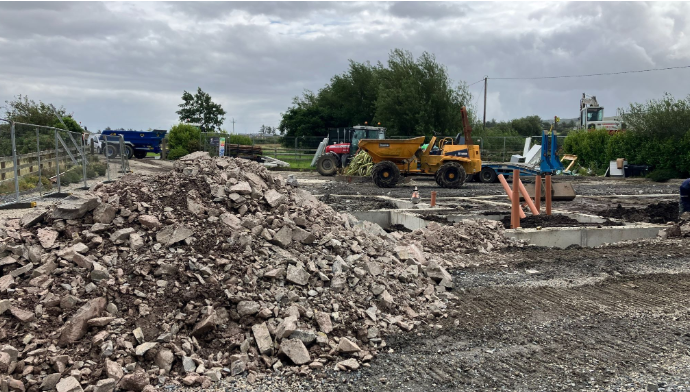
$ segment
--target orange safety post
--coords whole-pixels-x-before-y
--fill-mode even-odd
[[[551,175],[546,175],[545,186],[545,190],[546,194],[545,195],[546,215],[551,215],[551,185]]]
[[[502,184],[505,191],[508,197],[512,204],[512,191],[505,178],[502,174],[499,174],[498,177],[500,183]],[[519,210],[520,218],[526,218],[526,216],[524,212],[520,207]]]
[[[535,206],[538,211],[540,211],[541,193],[541,177],[540,175],[536,175],[535,182]]]
[[[520,180],[519,175],[519,170],[515,169],[513,172],[512,184],[513,184],[512,190],[512,194],[511,219],[511,228],[515,229],[520,227],[520,220],[518,210],[522,211],[521,210],[519,202],[519,185]]]
[[[436,199],[437,193],[436,191],[432,191],[431,194],[431,200],[430,204],[432,208],[433,207],[436,205]]]
[[[535,206],[527,192],[521,180],[519,181],[518,182],[520,194],[521,192],[525,200],[533,215],[539,215],[539,211],[538,210]]]

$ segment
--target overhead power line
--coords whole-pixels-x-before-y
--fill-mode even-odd
[[[489,77],[489,79],[500,80],[526,80],[547,79],[570,78],[587,77],[600,76],[615,75],[635,73],[639,73],[680,69],[690,68],[690,64],[685,66],[669,67],[640,70],[626,71],[615,72],[572,75],[549,76],[533,77]],[[478,83],[478,81],[472,84]],[[481,81],[485,79],[481,79]]]
[[[480,82],[484,81],[484,78],[483,78],[479,80],[470,84],[467,86],[468,88]]]

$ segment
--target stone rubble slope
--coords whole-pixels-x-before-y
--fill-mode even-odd
[[[224,377],[245,375],[250,383],[260,382],[266,373],[314,375],[324,366],[347,372],[361,367],[386,348],[385,335],[411,330],[443,316],[453,283],[443,252],[486,251],[503,243],[500,226],[487,222],[451,227],[434,227],[400,236],[389,235],[378,226],[335,211],[305,191],[285,184],[285,180],[255,162],[229,158],[210,158],[207,153],[193,153],[179,160],[171,173],[157,176],[127,175],[115,183],[97,186],[85,196],[71,196],[50,210],[28,212],[20,219],[0,221],[0,379],[2,390],[21,391],[55,390],[59,392],[128,390],[141,391],[169,384],[199,385],[206,389]]]

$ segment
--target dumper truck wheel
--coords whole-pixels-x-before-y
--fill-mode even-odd
[[[384,161],[375,165],[372,170],[372,178],[374,182],[378,187],[385,188],[391,188],[396,185],[400,178],[400,172],[396,165],[392,162],[388,161]]]
[[[317,171],[324,176],[332,176],[336,174],[337,170],[337,159],[333,154],[329,153],[320,156],[317,161],[316,164]]]
[[[134,155],[134,150],[131,146],[127,145],[125,145],[124,148],[124,154],[127,159],[131,159]]]
[[[480,182],[485,183],[492,183],[497,182],[497,175],[494,169],[493,169],[489,167],[485,167],[480,171],[479,176]]]
[[[147,155],[147,151],[143,150],[134,150],[134,157],[138,159],[142,159],[146,157]]]
[[[456,162],[448,162],[440,167],[437,174],[438,178],[437,182],[444,188],[460,188],[464,182],[466,178],[466,174],[465,170],[462,165]]]
[[[103,150],[103,154],[109,159],[115,158],[115,157],[119,155],[119,147],[114,145],[107,145]]]

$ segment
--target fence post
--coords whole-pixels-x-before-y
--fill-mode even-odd
[[[91,155],[95,155],[95,143],[94,139],[91,139],[90,144],[90,149]]]
[[[82,143],[77,150],[81,153],[82,159],[82,169],[84,186],[84,190],[88,190],[87,179],[87,173],[86,164],[87,164],[85,148],[83,142]],[[81,140],[83,141],[83,135]]]
[[[41,161],[40,140],[40,136],[38,127],[34,129],[36,130],[37,149],[37,155],[38,171],[38,175],[39,183],[38,185],[39,189],[39,193],[42,197],[43,193],[42,176]]]
[[[504,136],[503,150],[502,159],[503,162],[506,162],[505,154],[506,152],[506,137]]]
[[[15,193],[16,197],[16,201],[19,202],[19,181],[18,177],[19,175],[17,155],[16,145],[15,128],[15,122],[11,122],[11,140],[14,171]]]
[[[165,160],[166,159],[167,139],[163,138],[161,144],[161,155],[160,153],[161,160]]]
[[[60,170],[59,165],[59,150],[58,133],[57,129],[54,129],[55,145],[55,151],[56,173],[56,177],[58,188],[58,189],[57,193],[60,194],[61,192]]]

